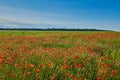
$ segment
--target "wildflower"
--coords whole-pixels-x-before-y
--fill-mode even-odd
[[[35,72],[39,73],[41,71],[39,69],[35,69]]]
[[[66,61],[66,58],[63,58],[64,61]]]
[[[37,73],[36,76],[37,76],[41,75]]]
[[[70,74],[69,77],[72,78],[73,76],[73,74]]]
[[[0,66],[0,70],[2,70],[2,66]]]
[[[40,67],[43,67],[44,65],[44,63],[39,64]]]
[[[82,67],[82,64],[77,64],[81,67]]]
[[[106,77],[106,73],[104,73],[104,77]]]
[[[26,72],[26,75],[30,75],[32,73],[30,72]]]
[[[12,79],[15,75],[13,73],[9,73],[9,75]]]
[[[83,51],[83,49],[80,49],[80,53],[84,52]]]
[[[70,74],[66,74],[67,78],[69,75]]]
[[[0,58],[0,63],[4,62],[2,61],[4,60]]]
[[[81,77],[80,80],[83,80]]]
[[[69,66],[64,65],[65,66],[61,66],[63,67],[61,68],[68,69],[71,67]]]
[[[115,76],[115,70],[112,70],[111,73],[112,76]]]
[[[97,78],[97,80],[102,80],[99,78]]]
[[[55,80],[54,76],[53,78],[52,76],[51,80]]]
[[[81,58],[79,56],[75,56],[76,60],[77,59]]]
[[[17,65],[19,64],[14,64],[15,67],[19,66]]]
[[[30,67],[34,67],[34,65],[32,64],[30,64]]]

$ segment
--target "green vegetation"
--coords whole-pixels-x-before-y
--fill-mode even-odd
[[[89,32],[61,31],[0,31],[0,80],[119,80],[120,78],[120,32],[107,32],[103,31],[99,32],[100,31],[91,32],[87,31]]]

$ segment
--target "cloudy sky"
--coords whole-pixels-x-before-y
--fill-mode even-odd
[[[0,28],[40,28],[91,28],[104,29],[120,31],[120,0],[0,0]]]

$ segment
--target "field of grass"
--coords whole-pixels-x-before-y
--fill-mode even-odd
[[[42,32],[42,31],[38,32],[30,31],[0,31],[0,80],[120,80],[120,32],[74,32],[50,31],[46,31]]]

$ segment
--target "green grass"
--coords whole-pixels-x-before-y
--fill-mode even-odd
[[[15,31],[0,31],[0,80],[52,80],[100,80],[119,80],[120,78],[120,32],[103,32],[105,31],[99,32],[85,32],[65,31]]]

